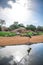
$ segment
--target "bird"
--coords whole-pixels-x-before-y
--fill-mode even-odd
[[[30,47],[28,51],[27,49],[28,55],[31,49]]]

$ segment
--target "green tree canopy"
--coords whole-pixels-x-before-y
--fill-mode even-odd
[[[43,31],[43,26],[38,26],[37,29],[37,31]]]
[[[21,23],[17,25],[20,27],[26,27]]]
[[[13,30],[19,28],[20,27],[24,27],[24,25],[20,23],[20,25],[18,22],[14,22],[9,28],[9,30]]]
[[[32,25],[28,25],[27,24],[26,29],[29,30],[35,31],[36,30],[36,26]]]
[[[9,30],[13,30],[19,28],[18,23],[19,22],[14,22],[11,26],[10,24]]]
[[[0,24],[1,26],[5,24],[6,24],[5,21],[5,20],[0,19]]]
[[[5,23],[6,25],[5,20],[0,19],[0,31],[2,31],[2,27]]]

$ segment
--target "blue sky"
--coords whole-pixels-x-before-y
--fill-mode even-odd
[[[36,5],[37,5],[35,14],[37,14],[36,17],[39,21],[39,24],[42,25],[43,25],[43,0],[36,0],[35,3],[36,1]]]
[[[37,26],[41,25],[42,27],[43,23],[43,0],[0,0],[0,19],[4,19],[6,22],[6,26],[8,26],[12,24],[13,24],[14,21],[18,21],[19,23],[23,23],[25,25],[29,24],[28,25],[32,24]]]

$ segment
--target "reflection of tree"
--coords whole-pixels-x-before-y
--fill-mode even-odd
[[[31,49],[30,47],[28,51],[27,49],[28,53],[29,54],[31,50]]]
[[[17,65],[17,64],[14,60],[14,64],[12,65]]]
[[[27,65],[27,63],[26,62],[28,62],[28,57],[29,57],[29,54],[31,50],[31,48],[29,48],[29,50],[27,50],[28,51],[28,54],[24,56],[20,61],[20,62],[17,63],[15,61],[13,61],[13,56],[10,56],[10,57],[5,57],[0,60],[0,65]],[[11,61],[12,61],[12,62]],[[13,62],[13,63],[12,63]]]
[[[23,57],[17,65],[28,65],[28,62],[26,61],[29,61],[28,56],[29,58],[29,54],[31,50],[31,49],[30,47],[28,51],[27,49],[28,53],[28,54]]]
[[[0,46],[0,49],[5,48],[5,46]]]

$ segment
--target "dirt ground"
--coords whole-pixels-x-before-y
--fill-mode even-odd
[[[32,38],[30,40],[31,43],[38,43],[39,41],[39,43],[42,42],[43,42],[43,35],[38,35],[40,36],[32,36]]]
[[[41,36],[32,36],[31,38],[27,37],[16,36],[14,37],[0,37],[0,46],[12,45],[21,44],[27,44],[28,43],[29,44],[34,43],[43,42],[43,35],[39,35]]]

